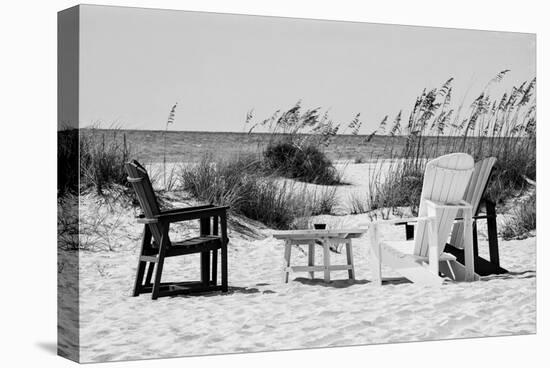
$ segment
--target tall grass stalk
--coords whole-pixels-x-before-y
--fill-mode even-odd
[[[386,206],[395,207],[406,205],[414,208],[418,204],[426,161],[430,159],[447,153],[464,152],[471,154],[477,160],[493,156],[497,158],[494,174],[487,190],[488,197],[500,203],[526,189],[527,180],[536,180],[536,99],[534,95],[536,79],[524,82],[496,98],[490,96],[489,87],[501,81],[509,71],[505,70],[496,75],[479,95],[469,104],[469,109],[464,107],[462,101],[456,112],[452,105],[452,78],[448,79],[441,87],[422,91],[415,101],[406,124],[402,124],[400,110],[389,129],[388,138],[393,146],[402,141],[402,150],[391,154],[396,163],[388,168],[380,164],[376,165],[378,172],[369,176],[369,205],[374,208]],[[387,117],[385,118],[373,134],[386,134]],[[383,173],[379,170],[389,170]]]
[[[166,122],[164,134],[163,151],[163,181],[165,189],[167,187],[166,178],[166,164],[167,142],[167,134],[169,126],[170,125],[174,123],[177,104],[177,101],[172,107],[169,114],[168,118]]]

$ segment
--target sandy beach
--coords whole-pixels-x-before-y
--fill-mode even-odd
[[[345,271],[331,273],[332,283],[324,283],[320,272],[312,281],[305,272],[292,274],[288,284],[282,283],[283,242],[272,237],[272,230],[251,221],[234,217],[230,223],[229,236],[229,290],[228,294],[210,293],[194,296],[164,297],[152,302],[149,293],[132,298],[131,293],[134,280],[142,228],[134,219],[135,210],[119,201],[103,202],[91,194],[80,197],[80,217],[85,225],[104,227],[103,236],[85,238],[95,251],[80,251],[79,279],[80,297],[80,360],[84,362],[198,355],[416,341],[536,333],[536,240],[534,236],[523,240],[499,241],[502,266],[509,270],[510,274],[484,277],[479,282],[463,283],[445,282],[443,286],[436,288],[418,286],[407,281],[389,269],[383,267],[383,276],[389,280],[380,287],[370,283],[371,275],[368,262],[368,236],[354,240],[356,281],[349,281]],[[167,259],[163,274],[163,281],[197,280],[199,276],[198,255]],[[346,167],[347,178],[351,185],[339,187],[338,195],[344,198],[353,190],[363,191],[365,163]],[[352,227],[370,221],[367,214],[356,215],[324,216],[316,220],[325,222],[332,226]],[[172,237],[178,239],[197,230],[196,222],[172,226]],[[385,239],[404,239],[404,229],[386,225],[381,231]],[[165,199],[175,207],[193,205],[192,201],[184,196],[168,193]],[[304,265],[308,262],[305,252],[294,246],[291,263]],[[483,224],[480,228],[480,255],[486,255],[488,248]],[[331,253],[333,263],[344,263],[344,254]],[[60,266],[61,274],[69,271]],[[318,258],[322,249],[318,246]]]

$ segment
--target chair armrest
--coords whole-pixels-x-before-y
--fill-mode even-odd
[[[221,206],[217,207],[210,207],[206,208],[194,209],[187,211],[165,213],[161,213],[154,218],[159,222],[170,222],[168,223],[177,222],[198,219],[206,217],[225,216],[226,214],[226,210],[229,209],[229,206]]]
[[[380,225],[378,224],[401,225],[407,224],[410,222],[427,221],[433,217],[430,216],[426,216],[422,217],[402,218],[397,219],[385,220],[377,220],[370,223],[365,223],[365,226],[374,225],[372,224]]]
[[[229,206],[218,206],[208,205],[206,206],[200,206],[187,208],[178,210],[178,209],[163,211],[152,218],[147,218],[142,214],[138,216],[137,223],[150,224],[162,222],[166,222],[170,223],[191,220],[225,215]]]
[[[211,208],[215,208],[216,206],[215,206],[211,204],[207,205],[204,205],[191,207],[181,208],[163,210],[162,209],[161,214],[168,214],[186,212]]]
[[[415,223],[417,222],[416,218],[407,218],[406,220],[400,219],[401,221],[393,223],[395,224],[393,225],[399,226],[403,225],[407,225],[411,223]]]
[[[473,221],[478,220],[480,220],[497,217],[495,216],[488,215],[486,214],[481,214],[483,215],[478,215],[472,216]],[[407,225],[412,224],[417,222],[415,218],[407,219],[407,221],[404,221],[395,223],[396,226],[401,225]],[[459,222],[465,221],[463,217],[457,217],[453,220]]]
[[[472,216],[472,218],[474,221],[478,220],[482,220],[492,218],[496,218],[496,216],[486,215],[488,214],[484,214],[482,215],[478,215]],[[462,217],[458,217],[454,219],[454,221],[459,222],[463,222],[464,220],[464,218]]]

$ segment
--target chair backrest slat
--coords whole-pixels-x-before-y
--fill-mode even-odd
[[[481,200],[489,179],[494,165],[497,159],[494,157],[490,157],[477,162],[474,167],[474,172],[464,196],[464,200],[472,204],[474,214],[478,213]],[[451,236],[450,244],[461,249],[463,248],[463,233],[464,225],[461,221],[454,224]],[[457,216],[462,218],[462,214],[460,211]]]
[[[470,155],[463,153],[455,153],[442,156],[428,162],[426,166],[420,203],[419,208],[419,216],[428,216],[427,199],[440,202],[449,203],[457,203],[462,200],[473,170],[474,163],[473,159]],[[442,253],[446,242],[451,231],[452,224],[457,212],[457,209],[443,209],[437,216],[437,227],[440,253]],[[428,228],[426,223],[419,223],[416,229],[414,254],[422,256],[427,256],[429,247],[428,240]]]
[[[146,218],[153,218],[160,213],[160,211],[156,197],[150,180],[146,170],[140,163],[135,160],[133,160],[125,165],[129,180],[136,194],[142,210]],[[160,224],[149,224],[152,234],[157,244],[160,244],[162,231]]]

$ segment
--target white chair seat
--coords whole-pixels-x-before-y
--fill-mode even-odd
[[[382,242],[382,246],[390,247],[391,248],[402,255],[404,257],[408,257],[412,258],[417,261],[428,262],[428,257],[421,256],[413,254],[415,245],[413,240],[408,241],[394,241]],[[439,257],[439,260],[444,262],[449,261],[455,261],[456,257],[451,254],[443,252]]]

